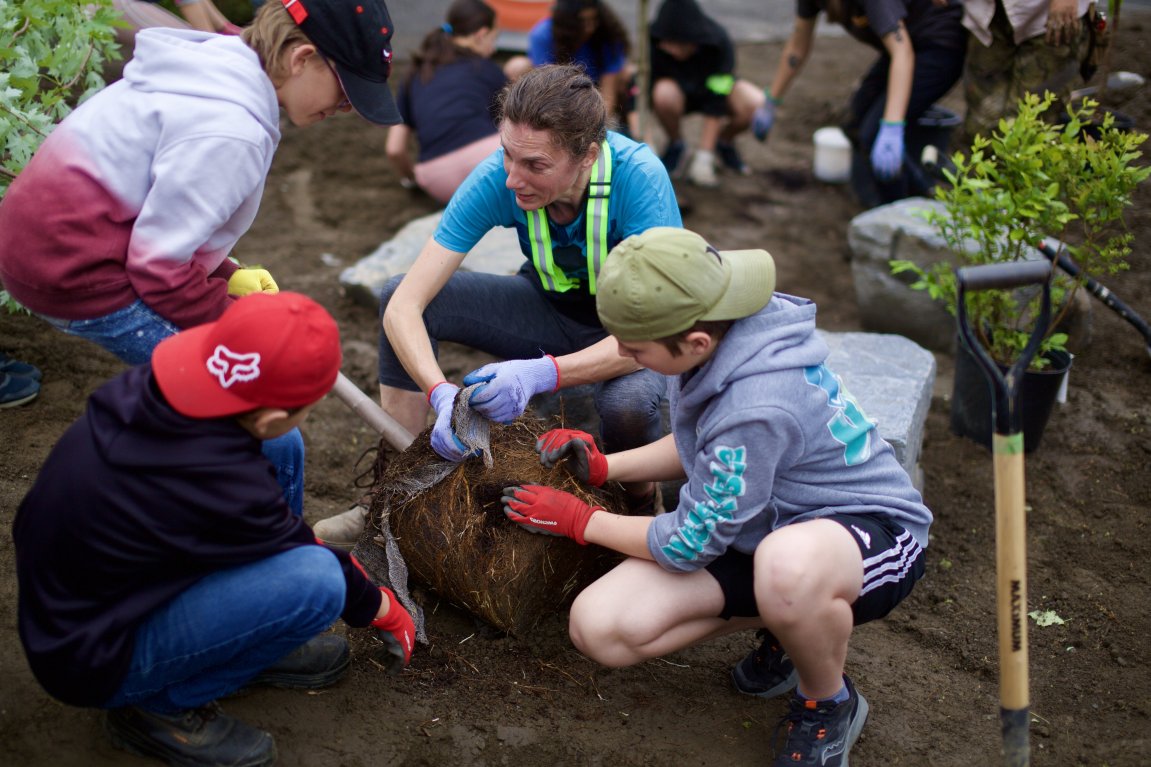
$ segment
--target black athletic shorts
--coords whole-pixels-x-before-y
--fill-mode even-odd
[[[855,626],[884,617],[911,592],[914,585],[925,572],[924,551],[912,535],[897,523],[881,518],[862,515],[834,515],[825,518],[840,524],[852,534],[860,548],[864,565],[863,589],[852,607]],[[726,619],[733,617],[751,617],[759,615],[754,592],[753,556],[729,549],[705,568],[718,582],[725,596],[725,606],[719,617]]]

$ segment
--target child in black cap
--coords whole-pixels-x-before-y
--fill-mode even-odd
[[[253,684],[313,690],[336,682],[350,665],[347,639],[324,631],[339,617],[352,626],[373,626],[388,635],[408,662],[415,637],[412,619],[390,589],[375,587],[348,553],[320,546],[309,527],[289,510],[259,443],[300,425],[337,379],[341,358],[338,328],[328,312],[306,296],[285,291],[276,295],[256,294],[239,299],[217,320],[172,336],[159,344],[150,364],[136,366],[93,393],[85,413],[58,441],[18,510],[13,528],[19,589],[18,630],[32,670],[47,692],[67,704],[108,709],[107,729],[115,746],[180,765],[267,765],[276,759],[272,735],[222,713],[215,701]]]
[[[305,126],[353,108],[372,123],[389,124],[400,121],[387,81],[391,66],[391,21],[383,0],[270,0],[240,37],[169,28],[146,29],[137,35],[134,56],[121,79],[86,101],[56,127],[8,190],[0,207],[0,281],[18,302],[64,332],[91,340],[130,364],[147,363],[156,344],[180,330],[217,319],[237,296],[279,289],[267,270],[238,268],[228,255],[255,218],[280,132],[280,107],[294,125]],[[294,512],[302,513],[303,444],[298,431],[266,444]]]

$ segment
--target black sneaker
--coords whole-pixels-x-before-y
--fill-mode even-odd
[[[849,752],[863,729],[868,713],[867,700],[856,691],[851,681],[845,675],[844,679],[849,693],[849,699],[839,704],[822,701],[805,700],[796,695],[792,697],[789,713],[782,718],[775,732],[786,723],[787,735],[783,749],[776,753],[774,767],[790,767],[794,765],[819,765],[823,767],[849,767]]]
[[[291,689],[318,689],[332,685],[344,675],[351,661],[347,638],[333,634],[320,634],[288,654],[253,678],[244,688],[263,686]]]
[[[763,638],[761,645],[732,669],[732,680],[737,690],[742,693],[765,698],[772,698],[794,689],[798,681],[798,674],[791,660],[774,636],[765,629],[757,630],[757,636]]]
[[[729,142],[719,141],[716,146],[716,152],[723,166],[731,170],[740,175],[749,175],[751,172],[750,168],[743,160],[739,152],[736,148],[734,144]]]
[[[686,154],[686,146],[684,140],[677,140],[670,143],[661,156],[661,160],[667,170],[669,176],[676,177],[682,174],[685,166]]]
[[[224,714],[216,703],[172,715],[160,714],[133,707],[108,710],[105,727],[115,747],[140,755],[155,758],[184,767],[208,767],[227,765],[231,767],[260,767],[273,764],[276,758],[275,744],[271,735]]]

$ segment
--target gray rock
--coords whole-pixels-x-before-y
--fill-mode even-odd
[[[935,355],[902,335],[851,332],[839,333],[817,331],[832,349],[827,364],[842,380],[846,388],[859,404],[868,418],[877,422],[879,434],[892,446],[898,459],[918,489],[923,492],[924,479],[919,464],[926,419],[931,400],[936,370]]]
[[[891,275],[890,260],[909,260],[924,268],[945,260],[955,261],[944,241],[922,217],[921,212],[929,208],[942,209],[941,203],[924,198],[909,198],[863,212],[851,220],[848,242],[852,255],[851,268],[863,328],[868,331],[903,335],[932,350],[953,352],[956,336],[955,320],[940,302],[932,300],[926,291],[910,289],[913,275]]]
[[[406,272],[435,230],[442,215],[442,211],[412,221],[399,230],[393,239],[382,244],[373,252],[342,272],[339,279],[347,294],[358,302],[370,307],[377,307],[379,292],[389,278]],[[460,269],[469,271],[499,274],[515,274],[525,260],[514,228],[497,228],[488,232],[467,255]]]

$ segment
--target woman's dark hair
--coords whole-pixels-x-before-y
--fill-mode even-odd
[[[494,28],[496,15],[494,10],[481,0],[454,0],[447,12],[445,25],[435,29],[426,35],[419,49],[412,54],[412,67],[409,77],[409,81],[418,76],[423,83],[429,81],[438,68],[464,57],[477,56],[475,52],[457,45],[453,41],[453,36],[468,36],[483,28]]]
[[[571,65],[546,65],[531,70],[501,92],[500,99],[501,122],[508,122],[551,133],[553,143],[566,151],[572,158],[579,159],[587,153],[589,146],[601,144],[606,136],[606,109],[601,95],[582,67]]]
[[[552,12],[552,31],[555,62],[562,64],[572,63],[579,48],[586,42],[593,53],[597,70],[603,72],[605,52],[619,48],[626,55],[629,50],[629,39],[625,28],[616,13],[600,0],[557,0]],[[598,16],[598,24],[588,41],[583,39],[584,30],[580,12],[587,9],[596,9]]]

